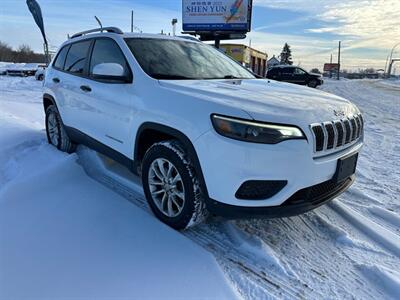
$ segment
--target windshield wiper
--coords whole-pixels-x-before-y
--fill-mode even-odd
[[[150,76],[157,79],[171,79],[171,80],[175,79],[179,80],[180,79],[196,79],[194,78],[193,78],[185,76],[173,74],[154,73],[151,73]]]

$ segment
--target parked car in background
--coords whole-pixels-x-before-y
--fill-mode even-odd
[[[39,67],[35,73],[35,79],[41,81],[43,81],[45,77],[46,67],[46,66],[42,65],[44,66],[39,66]]]
[[[323,80],[321,75],[319,74],[310,73],[299,67],[293,66],[283,65],[275,66],[268,70],[266,78],[270,79],[303,85],[306,85],[313,88],[323,84]]]
[[[22,76],[20,77],[34,76],[39,67],[40,66],[44,66],[43,64],[33,63],[28,63],[26,64],[17,64],[7,69],[7,75],[10,76]]]

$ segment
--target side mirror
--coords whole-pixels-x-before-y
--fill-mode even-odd
[[[94,67],[92,73],[95,77],[122,77],[125,75],[124,72],[124,68],[120,64],[114,63],[101,63],[95,66]]]

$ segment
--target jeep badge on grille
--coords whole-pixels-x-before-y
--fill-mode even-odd
[[[335,116],[340,117],[344,117],[345,115],[345,111],[341,110],[333,110]]]

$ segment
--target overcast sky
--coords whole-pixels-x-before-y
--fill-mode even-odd
[[[343,48],[342,59],[343,68],[352,69],[369,67],[384,68],[387,56],[396,42],[400,42],[400,0],[344,0],[340,1],[330,0],[254,0],[252,30],[246,40],[234,41],[248,44],[250,39],[253,47],[267,52],[270,57],[274,54],[278,56],[284,43],[288,42],[292,49],[294,63],[309,69],[316,66],[321,69],[324,62],[329,62],[330,54],[334,54],[332,59],[337,60],[337,43],[341,39]],[[42,8],[47,34],[52,48],[56,49],[65,39],[68,34],[96,27],[94,14],[100,18],[105,26],[117,26],[126,31],[130,30],[130,10],[134,9],[134,24],[144,32],[157,33],[163,29],[167,32],[171,31],[171,18],[178,18],[181,31],[181,0],[62,0],[38,0]],[[26,6],[25,0],[0,0],[0,40],[15,48],[22,43],[29,44],[35,51],[42,51],[42,43],[41,36]],[[396,54],[400,58],[400,45]]]

